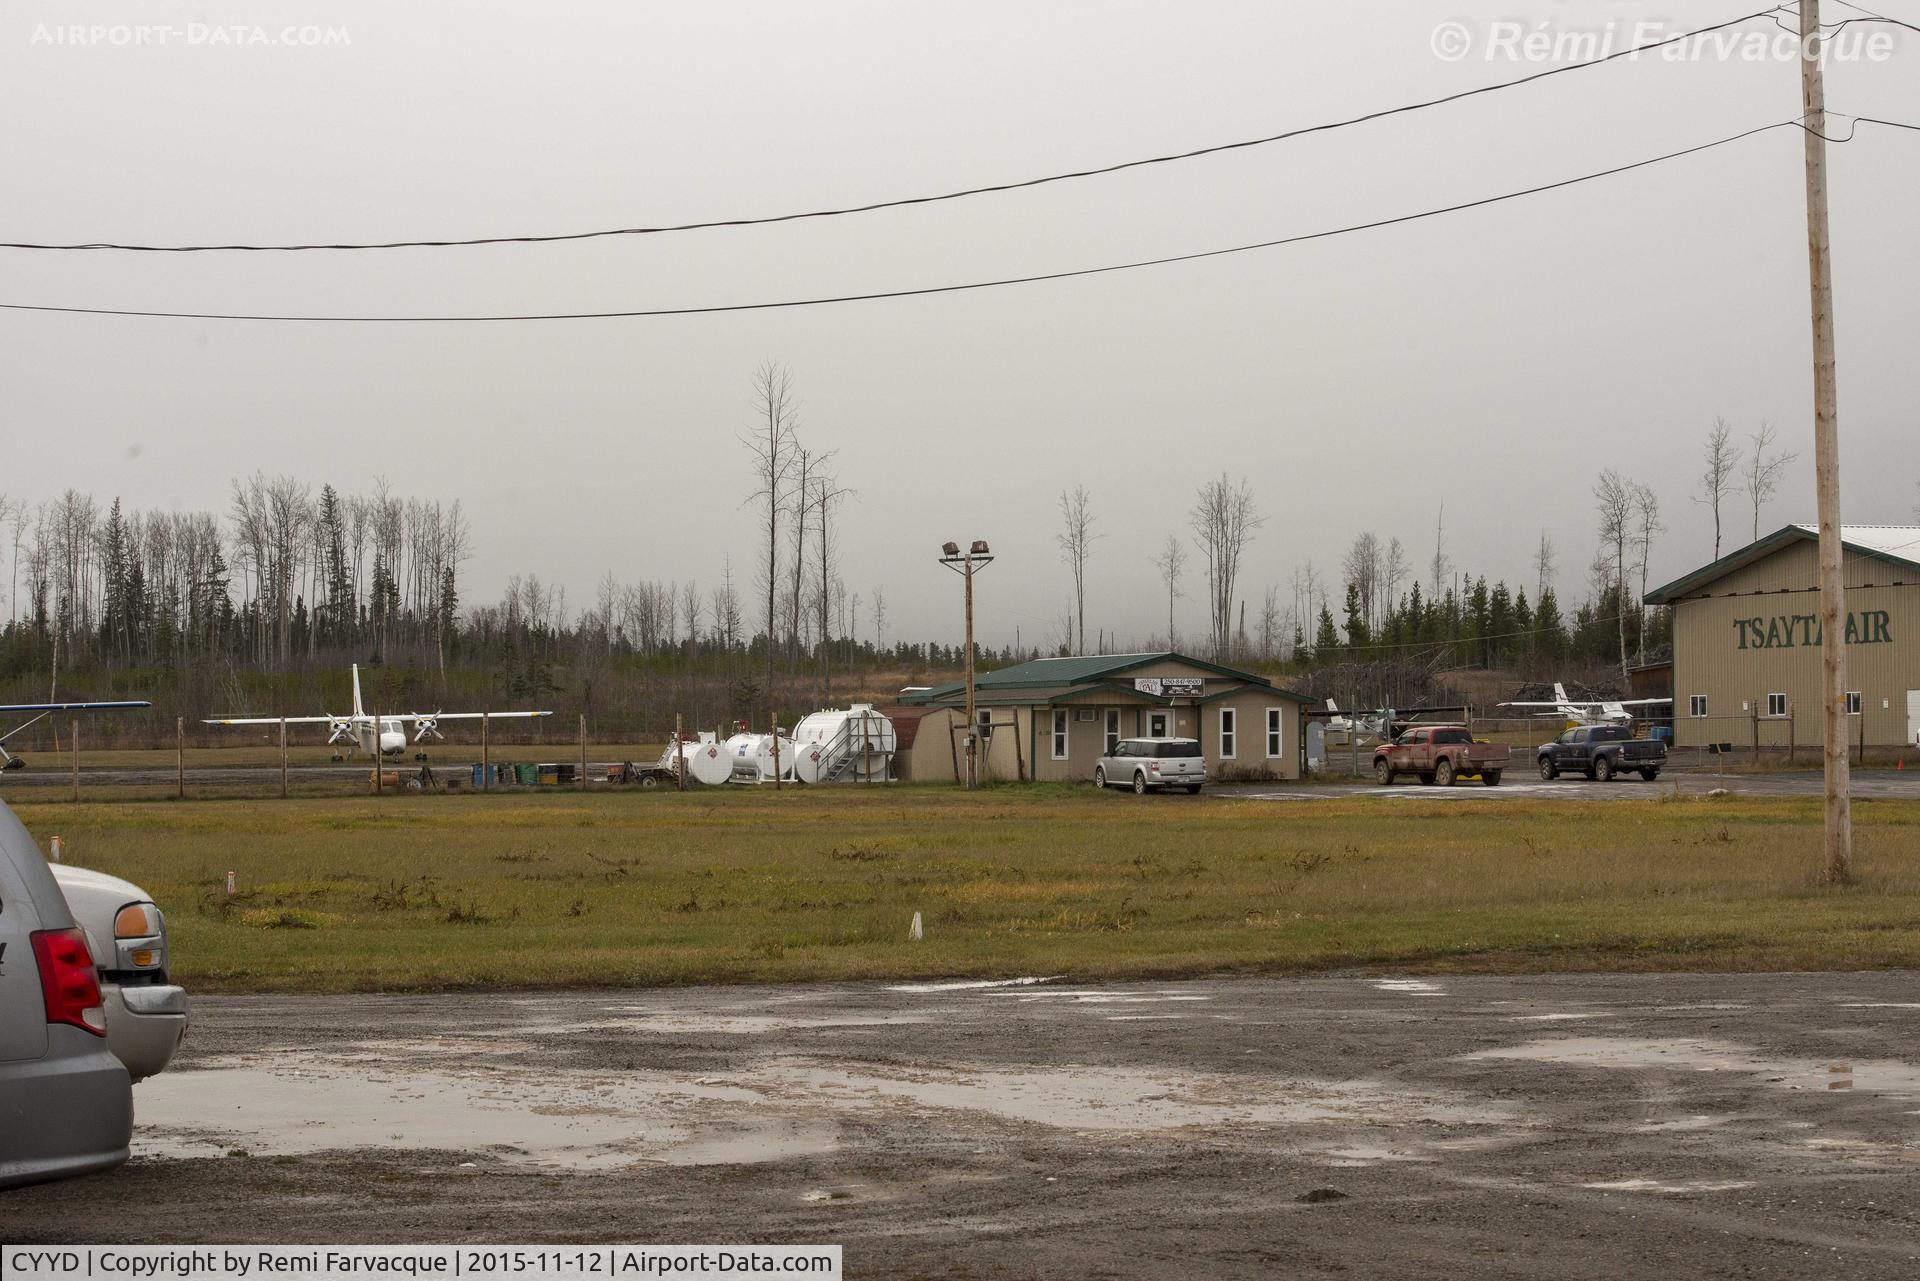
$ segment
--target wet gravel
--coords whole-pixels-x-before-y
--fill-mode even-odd
[[[137,1090],[136,1158],[105,1175],[0,1194],[0,1237],[8,1241],[824,1241],[844,1244],[848,1275],[883,1277],[1741,1277],[1920,1276],[1920,974],[1481,977],[1359,975],[1147,984],[879,985],[429,996],[204,997],[181,1061]]]

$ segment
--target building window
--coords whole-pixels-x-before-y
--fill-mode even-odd
[[[1219,728],[1219,756],[1223,759],[1236,757],[1237,719],[1236,710],[1230,707],[1220,709]]]
[[[990,738],[993,732],[992,713],[990,709],[982,708],[976,708],[977,734],[982,738]]]
[[[1110,708],[1105,711],[1104,742],[1104,754],[1109,756],[1113,755],[1121,738],[1121,711],[1117,708]]]
[[[1788,714],[1788,702],[1786,693],[1768,693],[1767,698],[1767,705],[1766,716],[1775,718],[1784,717]]]
[[[1056,760],[1068,760],[1068,731],[1069,724],[1067,710],[1059,709],[1052,712],[1052,758]]]
[[[1266,710],[1266,754],[1269,759],[1280,757],[1283,753],[1282,708],[1271,707]]]
[[[1689,716],[1702,719],[1708,715],[1708,696],[1700,694],[1694,694],[1689,697]]]
[[[1862,694],[1858,691],[1850,691],[1845,694],[1846,714],[1851,715],[1860,715],[1862,711]]]

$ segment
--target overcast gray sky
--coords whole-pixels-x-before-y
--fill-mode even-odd
[[[1563,589],[1578,594],[1595,544],[1591,476],[1610,465],[1657,488],[1671,529],[1655,555],[1656,579],[1691,569],[1711,550],[1706,513],[1689,501],[1710,420],[1773,421],[1811,458],[1809,340],[1800,134],[1781,130],[1648,170],[1435,220],[1206,262],[982,292],[782,312],[495,325],[285,325],[0,313],[1,492],[40,500],[71,486],[136,506],[225,508],[230,478],[259,468],[362,491],[383,474],[398,492],[465,501],[476,534],[465,599],[489,600],[514,572],[560,579],[580,606],[601,573],[717,582],[726,554],[749,577],[749,374],[768,357],[792,366],[810,447],[839,452],[849,590],[886,589],[890,634],[958,636],[957,584],[933,562],[944,539],[989,538],[1001,559],[980,583],[982,640],[1045,639],[1071,592],[1054,540],[1060,489],[1085,483],[1101,516],[1089,581],[1088,626],[1142,638],[1164,624],[1164,600],[1147,557],[1186,522],[1196,486],[1221,470],[1250,479],[1265,517],[1242,578],[1250,601],[1308,561],[1330,572],[1358,529],[1401,538],[1422,565],[1444,500],[1450,554],[1464,569],[1523,583],[1542,528],[1561,548]],[[193,242],[405,239],[533,233],[773,213],[998,182],[1270,133],[1515,77],[1547,65],[1483,56],[1495,21],[1603,30],[1624,48],[1640,22],[1685,31],[1759,8],[1752,0],[1705,3],[964,3],[129,3],[14,2],[1,18],[0,240]],[[950,283],[1199,250],[1395,216],[1628,163],[1799,114],[1795,64],[1714,57],[1620,62],[1432,110],[1277,145],[1028,191],[818,222],[555,245],[304,255],[0,254],[0,301],[103,307],[370,314],[597,310],[724,303]],[[1855,522],[1905,522],[1914,515],[1919,135],[1867,128],[1831,154],[1845,512]],[[1892,58],[1829,64],[1831,107],[1920,123],[1919,35],[1899,33]],[[351,43],[302,48],[218,43],[198,24],[337,27]],[[173,28],[164,47],[48,41],[75,22]],[[1763,524],[1813,519],[1811,465],[1797,465]],[[1477,43],[1456,62],[1434,55],[1436,22],[1461,21]],[[1201,628],[1205,589],[1194,574],[1181,625]],[[1882,10],[1920,24],[1917,0],[1885,0]]]

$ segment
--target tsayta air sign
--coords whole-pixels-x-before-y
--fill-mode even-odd
[[[1734,619],[1740,650],[1789,648],[1821,645],[1823,638],[1823,630],[1817,613]],[[1846,618],[1845,637],[1847,644],[1871,644],[1892,643],[1888,610],[1850,612]]]

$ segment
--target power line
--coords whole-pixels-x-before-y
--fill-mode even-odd
[[[1704,152],[1783,127],[1801,127],[1798,116],[1655,157],[1515,191],[1385,219],[1236,246],[1093,267],[945,285],[763,302],[592,312],[459,315],[361,316],[200,312],[86,307],[0,302],[0,309],[54,313],[182,319],[319,323],[489,323],[560,320],[643,318],[789,309],[973,291],[1113,273],[1208,259],[1330,238],[1433,218],[1593,181]]]
[[[533,244],[755,226],[835,217],[958,200],[973,196],[1013,191],[1256,147],[1436,107],[1633,56],[1781,12],[1788,6],[1779,6],[1582,62],[1550,68],[1519,78],[1339,120],[1260,137],[1011,182],[962,189],[940,194],[886,200],[857,205],[757,217],[741,217],[679,224],[608,229],[568,233],[374,242],[256,244],[252,243],[167,245],[108,242],[72,243],[0,242],[3,249],[75,251],[108,250],[159,253],[347,251],[465,247],[505,244]]]

